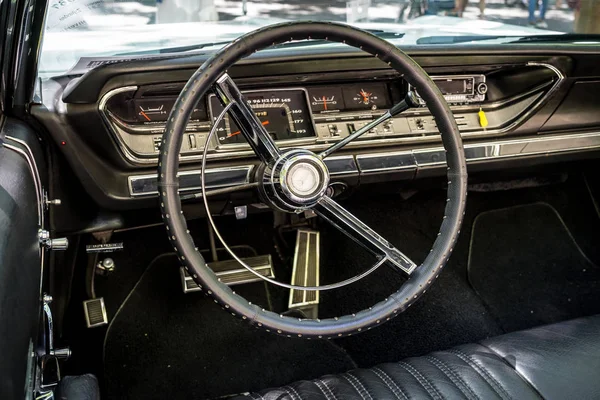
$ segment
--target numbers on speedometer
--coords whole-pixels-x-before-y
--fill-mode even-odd
[[[305,91],[291,89],[287,90],[260,91],[244,92],[244,97],[269,134],[276,140],[292,140],[315,136],[314,130],[307,103]],[[239,144],[247,143],[245,139],[237,125],[230,116],[226,116],[217,127],[216,133],[218,145]],[[213,122],[223,109],[223,108],[216,96],[211,96],[210,101],[211,115]]]

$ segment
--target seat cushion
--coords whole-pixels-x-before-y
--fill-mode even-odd
[[[570,398],[585,399],[600,398],[600,316],[593,316],[508,334],[474,344],[463,345],[446,351],[435,352],[425,356],[406,359],[397,363],[386,363],[370,369],[356,369],[340,375],[331,375],[310,381],[301,381],[279,388],[242,396],[237,399],[293,400],[406,399],[559,399]]]

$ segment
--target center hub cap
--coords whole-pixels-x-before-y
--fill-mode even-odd
[[[311,196],[320,189],[321,175],[315,166],[308,162],[297,162],[289,168],[285,177],[287,186],[290,192],[299,197],[307,197]]]
[[[263,181],[261,186],[264,199],[282,210],[292,212],[300,212],[316,204],[319,199],[325,195],[329,182],[329,172],[323,160],[309,150],[297,149],[285,153],[271,166],[267,166],[263,172]]]

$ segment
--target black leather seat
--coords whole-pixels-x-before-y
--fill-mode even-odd
[[[388,363],[369,369],[358,369],[339,375],[330,375],[311,381],[301,381],[282,387],[240,397],[238,399],[292,400],[405,399],[549,399],[600,399],[600,315],[508,334],[473,344],[463,345],[450,350],[437,352],[422,357],[412,358],[396,363]]]

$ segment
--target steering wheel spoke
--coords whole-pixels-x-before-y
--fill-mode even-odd
[[[380,117],[372,121],[343,139],[328,148],[320,153],[319,156],[322,160],[334,152],[340,149],[352,141],[373,129],[377,126],[389,119],[405,111],[410,108],[419,106],[417,98],[413,91],[408,91],[408,92],[404,99],[395,105]]]
[[[245,191],[258,188],[258,182],[251,182],[253,183],[239,184],[241,185],[230,186],[208,190],[207,189],[206,193],[200,192],[180,195],[181,200],[184,201],[200,199],[204,197],[209,197],[221,195],[229,194],[241,191]]]
[[[417,265],[380,235],[331,198],[325,195],[313,209],[320,216],[332,224],[342,232],[372,253],[379,257],[382,262],[388,262],[402,271],[409,275],[413,272]]]
[[[225,107],[232,104],[228,112],[239,128],[241,133],[261,160],[268,164],[274,162],[280,155],[280,151],[272,138],[246,100],[237,86],[228,74],[224,73],[214,84],[213,89],[223,106]]]

